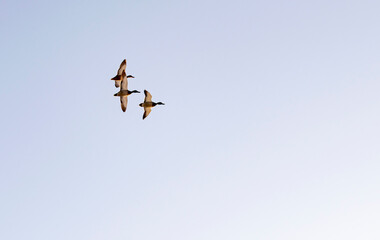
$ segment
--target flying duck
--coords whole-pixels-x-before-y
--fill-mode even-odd
[[[150,114],[151,110],[151,108],[156,106],[157,105],[165,105],[164,103],[160,102],[154,103],[156,102],[152,102],[152,95],[146,90],[144,90],[145,98],[143,103],[139,104],[140,107],[144,107],[144,112],[143,119],[144,119]]]
[[[121,88],[119,92],[114,94],[114,96],[120,96],[121,107],[123,112],[125,112],[127,107],[128,97],[130,95],[133,93],[140,93],[140,92],[136,90],[130,91],[128,89],[128,82],[126,74],[124,70],[121,74]]]
[[[120,83],[122,80],[122,72],[125,71],[127,65],[126,60],[125,58],[120,65],[120,66],[117,72],[117,75],[110,80],[112,80],[116,81],[115,82],[115,87],[120,87]],[[127,75],[127,78],[133,78],[135,77],[131,75]]]

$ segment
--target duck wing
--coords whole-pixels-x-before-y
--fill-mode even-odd
[[[120,65],[119,69],[118,70],[117,75],[121,75],[123,71],[125,71],[127,65],[126,60],[125,58]]]
[[[122,111],[125,112],[127,108],[128,97],[126,96],[121,96],[120,99]]]
[[[144,90],[145,97],[144,102],[151,102],[152,100],[152,95],[146,90]]]
[[[124,70],[123,71],[121,75],[121,90],[128,90],[128,83],[127,76]]]
[[[149,115],[151,111],[151,107],[144,107],[144,112],[143,119],[144,119]]]

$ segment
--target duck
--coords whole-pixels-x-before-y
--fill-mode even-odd
[[[128,82],[126,74],[124,70],[121,75],[121,87],[119,92],[114,94],[114,96],[118,96],[120,97],[121,107],[123,112],[125,112],[127,108],[128,96],[132,94],[133,93],[140,93],[139,91],[135,90],[132,91],[128,90]]]
[[[139,104],[140,107],[144,107],[143,121],[150,113],[151,111],[151,108],[155,107],[157,105],[165,105],[164,103],[160,102],[152,102],[152,95],[146,90],[144,90],[145,97],[144,102]]]
[[[120,65],[119,70],[118,68],[117,75],[114,77],[110,79],[115,81],[115,86],[116,88],[120,87],[120,84],[122,80],[122,72],[125,71],[127,64],[126,59],[124,59]],[[127,78],[133,78],[135,77],[131,75],[127,75]]]

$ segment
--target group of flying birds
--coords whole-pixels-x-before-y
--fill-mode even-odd
[[[126,75],[126,69],[127,63],[125,58],[120,65],[120,66],[117,72],[117,75],[110,80],[115,80],[115,87],[120,88],[119,92],[113,95],[120,97],[121,107],[123,112],[125,112],[127,108],[128,96],[132,94],[133,93],[140,93],[139,91],[135,90],[132,91],[128,90],[128,78],[134,78],[134,76],[130,75]],[[157,105],[164,105],[164,103],[160,102],[153,102],[152,99],[152,95],[146,90],[144,90],[145,98],[143,103],[139,104],[139,106],[144,108],[143,120],[144,119],[150,114],[152,108],[156,106]]]

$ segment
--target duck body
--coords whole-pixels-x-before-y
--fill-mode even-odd
[[[132,94],[133,93],[140,93],[139,91],[135,90],[131,91],[127,90],[120,90],[119,92],[114,94],[114,96],[121,96],[119,97],[124,96],[128,96]]]
[[[156,106],[157,105],[166,105],[163,103],[159,102],[155,103],[157,102],[145,102],[138,105],[141,107],[149,107],[151,108]]]
[[[111,79],[112,80],[116,81],[115,82],[115,87],[118,87],[116,88],[120,87],[122,81],[123,75],[119,75],[121,76],[117,76]],[[125,76],[128,78],[134,78],[134,76],[130,75]]]

